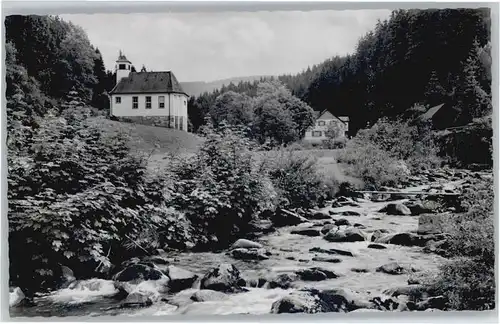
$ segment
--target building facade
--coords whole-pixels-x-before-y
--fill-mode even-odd
[[[304,141],[314,144],[319,144],[323,143],[323,141],[328,139],[326,133],[330,126],[335,126],[339,131],[339,137],[346,137],[349,130],[349,117],[343,116],[338,117],[326,110],[322,112],[319,112],[315,121],[315,124],[307,130],[305,134]]]
[[[152,72],[131,72],[131,63],[125,56],[121,54],[116,62],[116,71],[117,83],[110,93],[110,114],[116,117],[147,124],[172,128],[187,131],[188,129],[188,123],[187,104],[189,97],[182,89],[174,74],[170,71]]]

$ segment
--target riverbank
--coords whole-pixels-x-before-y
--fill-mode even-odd
[[[259,247],[230,249],[219,253],[166,252],[155,257],[148,263],[163,274],[170,290],[159,291],[157,285],[141,291],[150,296],[134,304],[124,305],[123,284],[118,281],[95,279],[79,281],[67,288],[35,298],[33,307],[11,307],[11,317],[47,316],[115,315],[236,314],[266,314],[280,311],[279,302],[289,298],[304,298],[304,291],[342,289],[352,294],[369,309],[380,309],[376,301],[391,300],[394,304],[406,305],[411,296],[394,292],[418,287],[418,276],[434,274],[446,258],[430,251],[429,246],[443,237],[418,234],[420,214],[413,207],[418,200],[423,201],[426,197],[399,199],[387,197],[340,198],[315,213],[291,213],[302,220],[295,225],[278,227],[272,232],[258,237],[255,241]],[[460,186],[467,185],[467,177],[492,176],[487,173],[475,173],[454,171],[454,176],[447,175],[447,180],[432,175],[433,181],[399,190],[437,192],[446,190],[460,192]],[[217,291],[213,289],[204,289],[203,284],[213,273],[213,269],[221,269],[226,264],[231,264],[238,269],[237,281],[226,284],[236,289],[232,291]],[[135,280],[127,294],[131,295],[143,281]],[[181,285],[175,292],[171,289],[173,281]],[[392,203],[400,213],[384,207]],[[435,210],[425,214],[444,214]],[[415,301],[422,303],[424,299]]]

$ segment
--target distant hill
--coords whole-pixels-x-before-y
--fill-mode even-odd
[[[201,81],[189,82],[180,82],[183,89],[188,95],[193,96],[198,96],[205,92],[211,92],[222,87],[224,85],[228,85],[231,83],[236,84],[242,81],[253,82],[251,81],[259,80],[262,78],[269,78],[272,76],[248,76],[246,77],[237,77],[219,80],[208,82]]]

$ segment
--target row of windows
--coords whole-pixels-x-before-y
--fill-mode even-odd
[[[318,121],[317,122],[317,126],[324,126],[326,125],[326,121],[324,120],[320,120]],[[338,122],[334,120],[333,120],[328,123],[331,125],[333,125]]]
[[[165,108],[165,96],[159,96],[158,99],[158,108],[163,109],[161,108]],[[152,107],[151,96],[146,96],[145,99],[146,109],[151,109]],[[138,109],[138,97],[133,95],[132,100],[132,108],[134,109]],[[115,100],[116,103],[119,104],[121,103],[121,97],[116,97]],[[186,105],[186,101],[184,99],[184,105]]]
[[[322,137],[325,132],[325,135],[323,136],[326,136],[326,132],[318,131],[312,131],[312,137]],[[347,133],[348,132],[344,133],[347,134]]]

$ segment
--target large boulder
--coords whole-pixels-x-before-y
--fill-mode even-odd
[[[167,269],[167,274],[169,278],[169,284],[170,292],[174,293],[182,290],[191,288],[199,276],[187,270],[171,265]]]
[[[126,282],[133,281],[137,282],[145,280],[158,280],[166,276],[162,272],[148,265],[142,264],[132,264],[123,270],[119,272],[112,278],[116,281],[121,281]]]
[[[387,247],[383,245],[375,243],[371,243],[373,244],[370,244],[366,247],[373,249],[387,249]]]
[[[322,268],[317,267],[313,267],[313,268],[298,270],[296,273],[302,281],[321,281],[327,279],[337,278],[338,276],[337,274],[332,271]]]
[[[282,273],[283,274],[279,274],[275,277],[268,281],[268,287],[271,289],[279,288],[283,289],[287,289],[292,288],[293,284],[293,282],[297,280],[298,279],[298,275],[294,274]]]
[[[245,290],[241,288],[246,285],[245,280],[241,278],[239,270],[235,266],[231,264],[224,263],[215,268],[211,269],[201,280],[200,285],[201,289],[208,289],[225,292],[239,292]]]
[[[60,289],[65,288],[66,288],[74,282],[76,281],[76,277],[75,277],[73,272],[69,267],[62,265],[61,268],[61,275],[59,283],[59,285],[58,285]]]
[[[348,311],[352,311],[358,309],[371,309],[375,307],[373,303],[369,301],[367,297],[354,291],[347,288],[331,288],[333,289],[324,290],[320,292],[320,297],[328,303],[333,304],[328,301],[340,300],[334,296],[341,296],[344,303],[345,303],[345,307]]]
[[[406,246],[420,246],[421,242],[420,237],[417,235],[410,233],[393,233],[378,238],[374,240],[374,243],[388,244],[392,244]]]
[[[351,225],[349,221],[348,220],[344,218],[341,218],[335,221],[335,223],[336,226],[347,226]]]
[[[326,234],[323,238],[328,241],[331,242],[348,242],[365,241],[366,239],[366,235],[360,229],[356,228],[348,228],[344,230],[342,230],[332,231]]]
[[[427,241],[423,251],[427,253],[434,253],[441,256],[446,257],[450,256],[450,251],[449,249],[451,245],[448,239],[445,239],[437,241],[431,240]]]
[[[263,247],[262,244],[250,240],[244,239],[238,239],[231,247],[231,249],[244,248],[256,248],[258,249]]]
[[[321,230],[320,229],[321,234],[326,234],[338,226],[334,225],[336,224],[327,224],[323,226]]]
[[[295,234],[300,235],[309,236],[313,237],[322,235],[318,229],[311,228],[307,228],[309,229],[299,229],[291,231],[291,234]]]
[[[313,252],[329,254],[336,255],[340,255],[353,257],[354,255],[351,253],[353,252],[337,249],[332,248],[328,249],[324,249],[319,247],[314,247],[310,249],[309,252]]]
[[[402,304],[392,298],[388,298],[384,296],[382,298],[377,296],[373,298],[369,301],[374,304],[377,309],[384,311],[394,311],[400,309],[401,309]]]
[[[142,294],[138,292],[134,292],[134,293],[129,294],[126,299],[122,302],[122,307],[128,308],[139,307],[145,307],[149,306],[153,304],[153,302],[149,296]]]
[[[381,237],[385,236],[385,235],[390,233],[391,232],[385,229],[378,229],[374,231],[373,232],[371,236],[370,241],[374,242],[377,239]]]
[[[331,304],[321,298],[319,292],[315,290],[300,290],[293,292],[289,295],[282,298],[273,303],[271,309],[271,313],[277,314],[284,313],[311,313],[334,312],[347,312],[346,306],[347,302],[341,296],[335,301],[333,297],[329,300]]]
[[[434,296],[427,298],[427,299],[416,304],[416,309],[421,311],[424,310],[431,309],[446,310],[448,301],[446,297],[442,296]]]
[[[405,206],[411,211],[411,215],[415,216],[428,213],[432,213],[433,211],[433,209],[428,207],[426,207],[421,203],[423,202],[415,201],[413,202],[409,202],[405,203]]]
[[[450,216],[447,214],[424,214],[419,217],[417,234],[430,234],[443,233],[444,229],[446,218]]]
[[[166,275],[162,279],[156,280],[149,280],[143,281],[137,284],[132,281],[126,282],[116,281],[114,286],[118,289],[118,293],[115,296],[115,298],[121,299],[127,296],[137,294],[146,297],[152,301],[156,301],[160,299],[162,295],[166,294],[170,291],[169,286],[169,279]]]
[[[405,204],[399,203],[390,203],[383,208],[378,212],[384,212],[389,215],[396,215],[407,216],[412,214],[409,208],[404,205]]]
[[[330,214],[326,212],[318,211],[311,210],[310,212],[305,214],[305,216],[307,219],[316,220],[331,219],[331,218]]]
[[[201,290],[197,291],[189,298],[193,301],[196,302],[217,301],[224,300],[228,298],[228,295],[218,291],[206,289]]]
[[[230,254],[233,258],[241,260],[265,260],[270,258],[267,256],[267,252],[265,249],[261,248],[238,248],[230,251]]]
[[[292,226],[307,222],[309,221],[309,220],[297,214],[292,212],[285,209],[278,209],[272,218],[272,221],[274,225],[279,227],[284,226]]]
[[[396,262],[390,262],[392,263],[385,264],[377,268],[376,269],[377,272],[381,272],[393,275],[398,275],[403,274],[408,272],[407,268],[402,266]]]
[[[340,215],[345,216],[361,216],[361,213],[357,211],[351,210],[347,210],[340,212]]]
[[[333,263],[338,263],[342,262],[342,260],[338,258],[328,257],[316,256],[312,258],[312,261],[320,262]]]
[[[23,292],[19,287],[14,287],[10,293],[9,291],[9,307],[13,307],[21,305],[23,301],[25,298],[25,296]]]
[[[418,284],[412,284],[414,285],[403,286],[390,288],[383,291],[383,295],[384,294],[389,296],[398,297],[402,295],[407,296],[415,300],[422,300],[428,298],[433,291],[430,287],[424,285]]]

